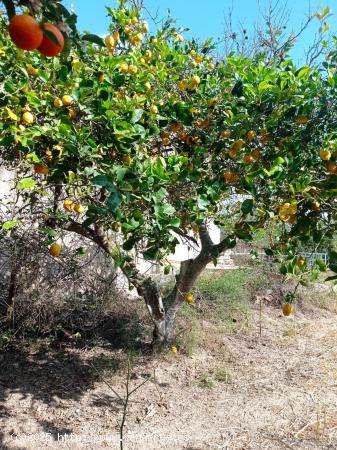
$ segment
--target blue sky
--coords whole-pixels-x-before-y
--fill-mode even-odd
[[[158,10],[159,17],[163,17],[169,7],[172,16],[176,18],[179,25],[191,29],[189,35],[204,39],[208,37],[219,37],[223,36],[225,14],[233,7],[233,16],[234,22],[241,22],[248,30],[252,29],[259,16],[258,2],[262,7],[268,5],[269,0],[224,0],[145,0],[145,4],[152,15],[156,15]],[[79,29],[84,30],[89,30],[94,33],[102,35],[106,32],[108,25],[105,6],[116,6],[116,0],[63,0],[64,4],[68,6],[73,3],[79,18]],[[308,12],[309,0],[302,0],[292,1],[280,0],[280,4],[288,4],[289,16],[289,29],[296,31],[305,19]],[[312,38],[318,24],[318,20],[307,31],[298,42],[293,56],[298,60],[302,59],[306,47]],[[330,6],[333,12],[337,14],[337,0],[311,0],[311,9],[315,10],[319,5]],[[333,30],[337,33],[337,15],[328,20]],[[150,23],[152,30],[155,25]]]

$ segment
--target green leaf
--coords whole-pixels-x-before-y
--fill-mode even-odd
[[[124,250],[129,251],[133,248],[136,242],[136,241],[135,237],[132,237],[130,238],[126,241],[124,242],[123,247]]]
[[[141,118],[143,116],[144,110],[142,109],[136,109],[133,113],[131,120],[131,123],[134,124],[138,122]]]
[[[153,260],[157,259],[158,255],[159,255],[159,251],[158,247],[150,247],[145,251],[143,252],[143,256],[145,260]]]
[[[175,208],[171,205],[167,203],[162,203],[164,204],[158,204],[154,205],[155,212],[157,217],[160,218],[165,218],[165,216],[172,216],[175,212]]]
[[[13,221],[7,221],[2,224],[2,229],[6,231],[14,228],[18,225],[19,222],[15,220],[11,220]]]
[[[200,210],[203,211],[207,210],[207,209],[209,205],[209,201],[207,197],[208,196],[203,194],[199,196],[197,200],[197,205]]]
[[[164,268],[164,274],[167,275],[169,274],[171,270],[171,266],[170,265],[166,265]]]
[[[108,199],[107,203],[109,210],[114,214],[121,203],[121,199],[122,199],[121,195],[117,190],[114,192],[112,192]]]
[[[57,236],[57,232],[52,228],[47,226],[46,227],[42,227],[40,228],[40,232],[46,234],[48,236],[53,238]]]
[[[327,267],[323,260],[319,259],[316,259],[315,262],[321,272],[325,272],[327,271]]]
[[[91,180],[92,184],[106,188],[108,191],[113,193],[117,191],[115,186],[112,180],[109,176],[105,175],[98,175]]]
[[[60,43],[58,39],[55,34],[51,31],[47,29],[44,29],[43,31],[45,36],[54,44],[59,47],[60,47]]]
[[[241,210],[243,214],[247,215],[251,213],[252,213],[253,207],[253,200],[251,199],[245,199],[241,206]]]
[[[34,188],[35,184],[35,181],[31,178],[23,178],[23,179],[19,181],[17,186],[18,186],[19,189],[30,189]]]
[[[226,247],[227,249],[231,249],[235,247],[236,245],[236,239],[237,238],[233,237],[230,236],[225,239]]]
[[[76,253],[79,256],[84,256],[86,253],[85,248],[81,246],[82,247],[77,248]]]
[[[281,274],[286,275],[288,271],[286,266],[287,265],[283,264],[281,265],[279,270]]]
[[[83,41],[87,41],[98,45],[102,47],[106,46],[105,45],[104,40],[100,37],[94,34],[85,34],[82,38]]]

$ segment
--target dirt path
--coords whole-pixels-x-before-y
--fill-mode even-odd
[[[261,340],[259,336],[258,313],[253,311],[252,325],[249,330],[228,336],[214,332],[212,323],[204,323],[204,345],[191,356],[170,354],[156,361],[148,360],[134,369],[132,386],[145,380],[156,365],[156,386],[149,381],[135,394],[128,419],[125,440],[125,450],[183,450],[225,449],[230,450],[337,449],[337,316],[331,312],[313,310],[297,314],[295,321],[281,317],[279,310],[266,308],[263,316]],[[91,350],[66,350],[58,353],[25,355],[10,362],[3,359],[0,377],[0,392],[2,399],[0,414],[2,449],[119,449],[115,427],[121,406],[109,388],[102,380],[96,381],[91,364],[102,367],[102,360],[110,372],[108,382],[122,392],[122,377],[110,374],[118,362],[118,353],[102,348],[93,354]]]

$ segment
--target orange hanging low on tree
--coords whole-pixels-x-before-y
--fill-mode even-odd
[[[52,41],[48,35],[44,31],[43,39],[41,44],[38,48],[38,51],[45,56],[50,57],[56,56],[61,53],[64,47],[64,38],[61,32],[56,26],[52,24],[47,23],[43,25],[43,30],[52,33],[58,43]]]
[[[9,33],[15,45],[21,49],[30,51],[38,48],[41,44],[43,40],[43,32],[40,26],[36,20],[32,16],[28,15],[16,15],[10,20],[9,27]]]

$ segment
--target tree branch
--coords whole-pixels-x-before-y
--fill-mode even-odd
[[[202,224],[199,228],[199,235],[201,243],[202,249],[202,251],[206,251],[205,252],[211,249],[214,244],[211,238],[208,230],[205,224]]]
[[[235,236],[232,236],[228,235],[230,236],[226,236],[226,238],[222,239],[219,244],[214,245],[213,248],[214,256],[218,256],[225,251],[229,249],[229,239],[235,239]]]
[[[15,12],[15,8],[14,4],[12,0],[3,0],[3,2],[5,6],[9,20],[13,17],[14,17],[16,13]]]

